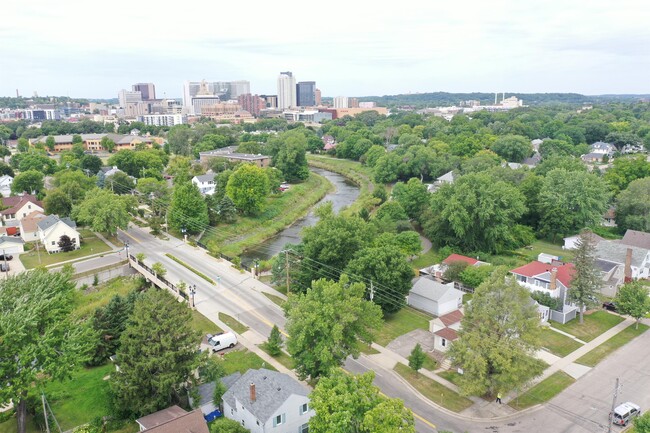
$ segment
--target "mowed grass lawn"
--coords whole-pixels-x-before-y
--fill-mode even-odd
[[[576,381],[574,379],[562,371],[558,371],[534,386],[510,402],[509,405],[514,408],[519,410],[543,403],[551,399]]]
[[[614,336],[576,360],[577,363],[584,365],[593,367],[609,355],[635,338],[646,332],[650,328],[644,324],[639,324],[638,329],[636,329],[635,325],[631,325],[618,334]]]
[[[474,403],[470,400],[460,395],[454,391],[431,379],[422,375],[418,375],[410,368],[398,362],[394,369],[397,373],[405,379],[422,394],[430,400],[446,408],[455,412],[460,412],[469,407]]]
[[[560,257],[561,260],[565,262],[570,262],[573,258],[573,252],[569,250],[563,250],[561,244],[556,244],[543,240],[537,240],[529,246],[516,250],[517,253],[527,256],[532,260],[536,260],[540,253],[544,253],[554,255]]]
[[[276,371],[273,366],[268,364],[256,354],[245,349],[241,350],[235,350],[225,354],[221,357],[223,364],[225,375],[229,375],[237,372],[244,373],[250,369],[255,369],[264,368]]]
[[[542,347],[553,354],[560,357],[564,357],[581,347],[582,344],[566,336],[547,328],[543,328],[541,332],[541,337]]]
[[[46,266],[51,265],[65,261],[77,259],[85,257],[94,254],[110,251],[111,249],[105,242],[100,239],[92,232],[86,229],[79,230],[81,237],[81,245],[79,249],[73,251],[50,254],[41,246],[40,253],[35,248],[30,252],[21,254],[19,257],[26,269],[32,269],[39,266]]]
[[[376,334],[375,342],[384,347],[394,339],[400,336],[416,329],[429,329],[429,321],[434,317],[425,313],[414,310],[410,308],[402,308],[399,312],[385,316],[383,325]]]
[[[561,324],[556,322],[552,322],[553,327],[568,333],[586,342],[590,341],[618,324],[625,319],[602,310],[584,315],[584,324],[579,324],[579,315],[573,320],[565,324]]]

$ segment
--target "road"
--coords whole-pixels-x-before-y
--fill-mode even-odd
[[[472,419],[442,410],[423,400],[392,372],[379,365],[363,355],[357,360],[348,359],[345,365],[346,369],[355,373],[371,370],[376,373],[376,383],[387,396],[401,398],[415,413],[418,432],[429,433],[444,430],[455,432],[521,433],[528,432],[564,432],[568,433],[607,432],[607,416],[611,408],[613,391],[616,377],[621,378],[622,390],[619,401],[632,401],[640,405],[643,411],[650,407],[650,366],[646,360],[650,358],[650,331],[618,351],[544,406],[504,418],[494,420]],[[167,270],[166,278],[173,283],[180,281],[198,285],[195,300],[197,309],[207,317],[214,317],[220,311],[237,318],[259,334],[259,338],[266,339],[274,323],[282,329],[286,322],[281,309],[261,293],[266,292],[280,295],[271,288],[245,274],[237,272],[226,262],[209,257],[204,251],[190,246],[178,240],[162,241],[135,226],[128,229],[128,235],[120,234],[121,241],[129,241],[131,253],[143,252],[147,257],[145,261],[148,265],[160,261]],[[217,285],[210,284],[182,266],[167,257],[164,253],[169,253],[214,279],[221,277]],[[614,426],[613,431],[617,433],[621,429]]]

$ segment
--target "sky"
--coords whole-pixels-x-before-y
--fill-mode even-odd
[[[158,97],[181,98],[184,81],[216,81],[249,80],[252,93],[277,94],[277,77],[280,71],[292,71],[298,81],[315,81],[324,96],[360,96],[431,92],[575,92],[589,95],[618,93],[650,93],[650,2],[646,0],[447,0],[388,0],[269,1],[195,0],[190,2],[151,0],[114,0],[102,3],[73,0],[4,1],[0,8],[0,96],[30,95],[57,95],[84,98],[116,98],[120,89],[128,89],[136,82],[154,82]]]

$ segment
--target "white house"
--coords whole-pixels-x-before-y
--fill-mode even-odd
[[[442,278],[449,265],[455,262],[462,262],[467,263],[468,266],[477,266],[489,265],[489,263],[481,261],[480,260],[454,253],[447,257],[440,263],[434,265],[430,267],[424,268],[419,271],[420,275],[431,275],[437,278]]]
[[[543,322],[551,319],[564,324],[575,317],[579,308],[570,302],[567,295],[575,269],[573,264],[554,261],[551,263],[544,263],[540,261],[534,261],[523,266],[517,268],[510,271],[515,277],[517,282],[531,292],[539,292],[548,294],[550,297],[560,299],[562,304],[562,311],[550,310],[542,305],[538,305],[538,311]]]
[[[591,145],[589,153],[581,156],[582,160],[586,162],[602,162],[604,157],[607,156],[610,160],[616,151],[616,147],[610,143],[600,142],[596,142]]]
[[[8,175],[3,175],[1,176],[0,177],[0,194],[4,197],[9,197],[11,194],[11,186],[13,182],[13,177],[12,177]]]
[[[415,283],[409,293],[407,299],[408,305],[437,316],[440,316],[459,309],[462,305],[463,292],[454,288],[454,282],[446,284],[437,281],[430,277],[420,277],[415,280]]]
[[[213,195],[216,189],[215,178],[216,174],[208,170],[207,174],[194,176],[192,179],[192,183],[197,186],[202,195]]]
[[[603,281],[603,285],[601,292],[607,296],[615,296],[618,289],[621,285],[628,281],[650,278],[650,248],[643,248],[623,243],[625,238],[619,241],[609,240],[604,240],[598,243],[596,247],[596,265],[601,269]],[[627,242],[633,242],[629,236]]]
[[[564,244],[561,249],[571,250],[577,248],[577,242],[581,235],[577,234],[569,237],[563,238]],[[595,245],[601,241],[605,239],[597,235],[590,231],[589,238]]]
[[[41,202],[37,200],[36,196],[29,194],[23,194],[25,195],[18,196],[6,197],[2,198],[2,204],[6,209],[0,211],[4,225],[11,226],[18,226],[21,220],[34,211],[44,212],[44,210]]]
[[[456,177],[453,172],[454,171],[450,171],[435,179],[433,184],[428,184],[428,192],[432,193],[438,190],[442,185],[447,184],[453,184]]]
[[[17,237],[9,236],[0,236],[0,254],[8,254],[13,255],[22,253],[24,250],[23,246],[24,244],[23,240]]]
[[[49,253],[55,253],[61,251],[58,242],[63,235],[67,235],[69,237],[76,249],[80,248],[80,237],[79,233],[76,229],[76,223],[69,218],[60,218],[56,215],[50,215],[43,219],[37,222],[39,239]]]
[[[309,419],[315,414],[309,404],[309,389],[287,375],[262,368],[258,370],[250,369],[235,381],[223,395],[224,416],[237,422],[253,433],[308,433]]]
[[[38,211],[34,211],[23,218],[22,218],[19,224],[20,231],[20,235],[24,242],[34,242],[40,240],[38,231],[38,227],[37,223],[47,217],[44,213]]]
[[[431,320],[429,324],[429,329],[434,335],[434,349],[443,352],[447,351],[451,343],[459,337],[457,333],[460,329],[461,321],[464,316],[462,310],[456,310]]]

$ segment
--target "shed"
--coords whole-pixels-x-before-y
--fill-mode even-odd
[[[454,283],[443,284],[430,277],[420,277],[416,279],[414,284],[408,295],[407,302],[410,306],[437,316],[440,316],[459,309],[462,305],[463,292],[454,288]]]

